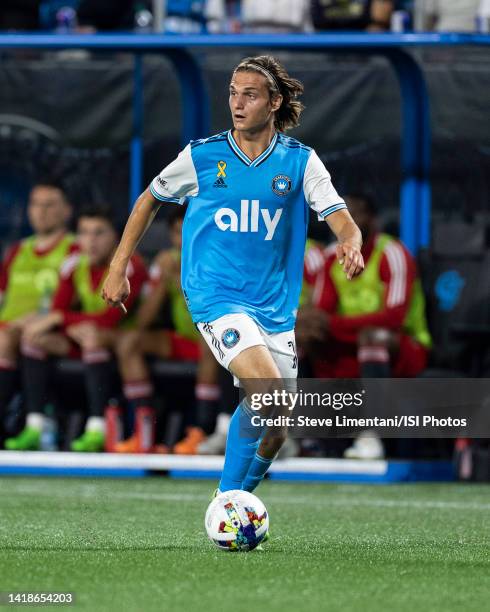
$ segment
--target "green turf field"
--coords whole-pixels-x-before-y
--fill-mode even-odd
[[[257,492],[270,510],[272,537],[262,552],[232,553],[215,550],[203,532],[203,517],[214,483],[209,481],[175,481],[163,478],[141,480],[0,478],[0,591],[74,591],[78,602],[73,609],[133,611],[255,611],[352,610],[468,611],[488,609],[490,598],[490,486],[462,485],[409,485],[389,486],[264,483]]]

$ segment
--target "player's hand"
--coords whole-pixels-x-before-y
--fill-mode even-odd
[[[23,331],[30,323],[39,318],[39,314],[35,313],[30,313],[10,322],[9,327],[18,331]]]
[[[127,275],[113,269],[110,269],[103,286],[101,296],[111,306],[120,308],[125,314],[128,313],[124,304],[130,294],[130,284]]]
[[[343,270],[346,275],[348,280],[350,280],[361,273],[364,268],[364,261],[359,247],[350,244],[346,242],[342,243],[339,243],[336,248],[336,254],[339,264],[343,266]]]

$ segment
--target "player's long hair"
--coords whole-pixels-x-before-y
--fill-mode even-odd
[[[303,94],[304,88],[302,83],[298,80],[290,77],[283,65],[276,58],[266,55],[261,56],[244,58],[235,69],[234,72],[245,71],[254,71],[266,77],[269,87],[270,94],[272,98],[279,94],[282,95],[283,99],[281,106],[275,113],[275,126],[277,130],[282,132],[299,125],[299,118],[304,106],[297,98]]]

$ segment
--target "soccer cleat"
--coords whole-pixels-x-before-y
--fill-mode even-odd
[[[129,438],[116,444],[114,452],[119,453],[129,453],[127,454],[141,453],[139,445],[138,435],[134,434]],[[156,444],[146,453],[161,454],[169,454],[169,449],[166,445],[162,444]]]
[[[104,450],[105,437],[103,432],[95,430],[86,430],[79,438],[72,441],[71,444],[71,450],[77,452],[100,452]]]
[[[41,431],[32,427],[25,427],[19,435],[5,440],[5,448],[8,450],[14,450],[21,451],[19,450],[30,451],[39,450],[41,438]]]
[[[224,413],[220,413],[217,418],[216,429],[210,436],[202,441],[197,447],[197,454],[202,455],[219,455],[224,454],[226,446],[227,436],[229,425],[231,419],[230,415]]]
[[[138,437],[135,433],[129,438],[119,442],[115,444],[114,452],[119,453],[139,453],[139,448]]]
[[[212,434],[197,446],[197,454],[202,455],[223,455],[225,451],[226,447],[226,442],[227,438],[225,433],[225,435],[215,432]]]
[[[299,456],[300,450],[299,445],[296,440],[289,437],[287,437],[284,443],[280,449],[277,455],[277,459],[285,459]]]
[[[344,458],[350,459],[373,460],[384,459],[384,448],[382,442],[376,432],[367,430],[360,433],[351,446],[344,451]]]
[[[205,440],[206,436],[204,432],[201,428],[192,426],[187,428],[185,438],[176,444],[175,445],[173,450],[174,454],[181,455],[193,455],[197,454],[197,449],[199,444]]]

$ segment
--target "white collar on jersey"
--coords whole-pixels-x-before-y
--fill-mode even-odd
[[[272,152],[277,142],[278,137],[278,133],[276,132],[273,137],[268,147],[264,150],[262,154],[253,160],[250,159],[240,148],[236,142],[232,134],[232,130],[230,129],[227,134],[227,139],[230,146],[235,154],[240,158],[242,162],[251,167],[255,167],[261,164]]]

